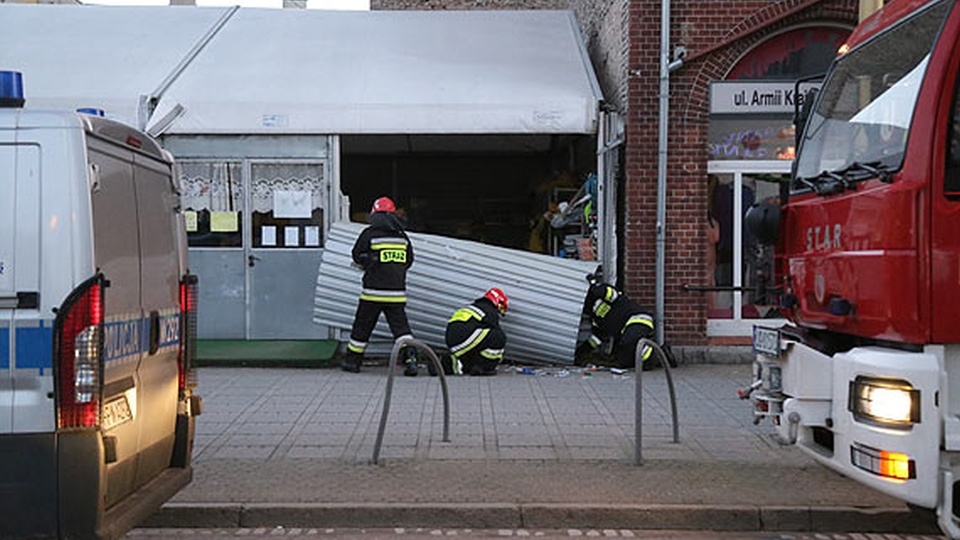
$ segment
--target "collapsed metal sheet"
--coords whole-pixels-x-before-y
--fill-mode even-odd
[[[439,351],[445,350],[444,333],[447,320],[457,308],[481,296],[489,287],[500,287],[509,297],[510,310],[500,324],[507,336],[505,361],[551,364],[572,364],[577,341],[581,331],[583,301],[587,291],[586,274],[596,270],[598,263],[561,258],[424,233],[408,232],[416,257],[407,277],[407,313],[414,336]],[[352,265],[351,252],[353,244],[365,225],[339,221],[331,227],[322,255],[317,278],[313,322],[329,327],[340,342],[348,339],[361,288],[362,271]],[[367,347],[370,356],[386,356],[394,341],[382,316]]]

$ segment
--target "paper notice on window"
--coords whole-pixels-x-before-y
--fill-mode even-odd
[[[277,246],[277,233],[276,226],[263,226],[261,229],[261,246]]]
[[[284,243],[285,247],[299,247],[299,227],[284,227]]]
[[[198,231],[198,217],[196,211],[184,211],[184,217],[186,232],[190,233]]]
[[[238,212],[226,212],[218,211],[216,212],[211,212],[210,219],[210,228],[211,232],[236,232],[239,230],[238,223]]]
[[[307,191],[277,190],[274,193],[274,207],[273,209],[275,218],[288,218],[299,219],[311,217],[312,203],[311,193]]]
[[[320,245],[319,232],[319,227],[315,226],[306,226],[305,229],[305,246],[310,247],[317,247]]]

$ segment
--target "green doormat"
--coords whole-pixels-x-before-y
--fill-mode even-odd
[[[333,358],[339,343],[334,340],[197,340],[197,365],[202,366],[296,367],[329,367],[334,365]]]

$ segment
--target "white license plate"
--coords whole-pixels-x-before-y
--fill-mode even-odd
[[[109,430],[127,422],[132,421],[132,412],[125,394],[104,404],[102,408],[102,415],[101,422],[102,426],[105,430]]]
[[[753,350],[758,353],[764,354],[773,357],[779,357],[780,351],[780,337],[779,330],[760,326],[753,326]]]

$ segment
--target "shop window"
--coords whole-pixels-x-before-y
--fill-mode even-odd
[[[320,248],[323,242],[323,181],[324,167],[320,164],[300,164],[271,163],[252,165],[251,221],[252,227],[252,247],[268,249],[277,248]]]
[[[251,247],[267,249],[280,248],[319,248],[323,246],[324,222],[325,165],[321,163],[254,163],[250,165],[250,195],[246,196],[242,162],[214,161],[184,161],[180,163],[182,185],[181,200],[185,215],[189,247],[243,248],[245,220],[250,220]]]
[[[727,116],[713,115],[709,122],[707,147],[709,160],[772,160],[789,161],[795,158],[795,130],[791,116],[779,118],[772,115],[766,115],[760,118],[754,118],[743,116]]]
[[[243,213],[244,194],[240,162],[187,162],[180,162],[182,192],[181,201],[184,210],[189,247],[242,247]]]

